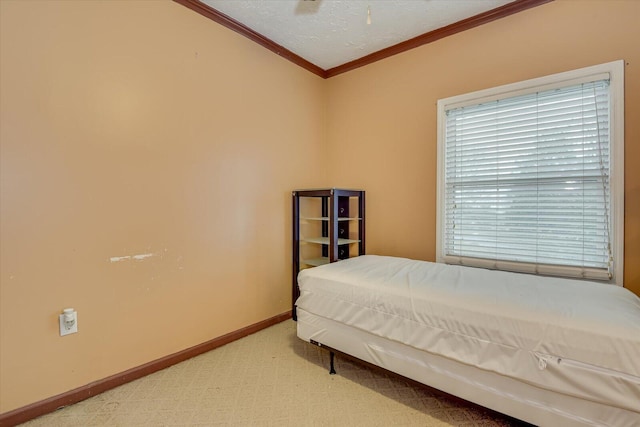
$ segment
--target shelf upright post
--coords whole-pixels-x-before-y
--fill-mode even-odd
[[[297,275],[300,269],[300,254],[299,250],[300,242],[299,238],[300,232],[298,219],[300,211],[299,198],[297,192],[293,190],[292,195],[292,211],[293,233],[293,246],[292,251],[293,259],[292,282],[293,283],[292,290],[292,317],[295,322],[297,320],[297,316],[295,303],[299,295],[299,292],[297,284]]]
[[[358,216],[360,219],[358,222],[358,234],[360,241],[358,245],[358,255],[360,256],[365,254],[365,191],[359,191],[358,204]]]
[[[329,256],[329,262],[334,262],[338,260],[338,228],[337,224],[338,214],[338,197],[337,193],[335,189],[331,189],[329,198],[330,202],[329,205],[330,209],[329,216],[329,231],[330,235]]]

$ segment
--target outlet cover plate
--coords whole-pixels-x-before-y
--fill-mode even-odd
[[[77,312],[74,312],[75,316],[75,321],[72,327],[68,328],[66,327],[64,318],[64,314],[60,314],[59,316],[59,320],[60,336],[64,336],[70,334],[77,333],[78,331],[78,317]]]

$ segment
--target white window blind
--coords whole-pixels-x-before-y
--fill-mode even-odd
[[[445,262],[534,273],[611,280],[613,272],[613,239],[611,183],[611,99],[609,73],[594,80],[584,79],[579,83],[505,97],[468,105],[444,107],[444,143],[441,164],[444,168],[439,179],[444,180],[440,197],[441,257]]]

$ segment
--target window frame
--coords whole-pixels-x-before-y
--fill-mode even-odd
[[[445,235],[446,184],[445,145],[446,110],[493,101],[545,90],[569,86],[593,80],[599,76],[608,75],[610,82],[610,209],[610,220],[613,264],[611,280],[601,282],[623,286],[624,256],[624,60],[611,62],[495,87],[437,100],[437,204],[436,227],[436,262],[444,263]],[[496,266],[497,262],[479,262],[478,266],[500,269],[510,269]]]

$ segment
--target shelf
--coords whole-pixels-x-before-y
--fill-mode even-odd
[[[314,237],[310,238],[302,238],[299,240],[310,243],[314,243],[328,245],[330,244],[330,240],[329,237]],[[359,243],[360,241],[361,240],[351,239],[340,239],[339,237],[337,244],[340,245],[350,244],[355,243]]]
[[[329,262],[329,258],[327,257],[319,257],[321,258],[304,259],[303,258],[302,263],[310,266],[318,266],[326,264],[330,263]]]
[[[301,220],[324,221],[329,221],[330,217],[300,217]],[[363,218],[355,217],[342,217],[337,219],[339,220],[337,221],[353,221],[360,220]]]

